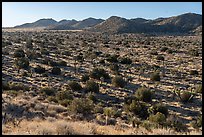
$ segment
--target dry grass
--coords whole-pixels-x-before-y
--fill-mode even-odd
[[[13,127],[3,126],[2,134],[6,135],[8,134],[23,135],[27,134],[32,135],[95,135],[93,134],[100,135],[182,135],[186,134],[191,135],[200,135],[203,133],[194,131],[189,133],[181,133],[175,132],[171,130],[161,129],[155,129],[151,131],[147,131],[146,129],[142,128],[126,128],[122,127],[118,128],[117,126],[109,126],[111,125],[106,126],[102,126],[95,123],[92,123],[83,121],[79,121],[73,122],[74,121],[56,120],[46,120],[42,121],[36,118],[32,121],[25,121],[27,120],[22,121],[19,127]]]

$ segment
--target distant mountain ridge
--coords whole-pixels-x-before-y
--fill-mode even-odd
[[[101,19],[89,18],[79,21],[72,19],[74,20],[68,20],[64,19],[58,22],[52,19],[41,19],[35,22],[31,23],[26,23],[22,25],[16,26],[14,27],[17,28],[25,28],[44,27],[48,30],[84,30],[97,32],[118,33],[197,33],[195,34],[200,33],[202,34],[202,15],[193,13],[187,13],[176,16],[174,16],[166,18],[160,18],[162,17],[152,20],[144,19],[142,18],[128,19],[116,16],[112,16],[105,20]]]

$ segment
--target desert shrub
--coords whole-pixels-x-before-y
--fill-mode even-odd
[[[68,82],[68,84],[71,90],[76,91],[78,91],[82,89],[81,85],[77,82],[75,81],[72,81]]]
[[[61,73],[61,69],[58,67],[53,67],[51,71],[52,74],[56,75],[60,75]]]
[[[152,92],[150,91],[151,90],[145,87],[140,87],[142,88],[138,88],[135,94],[136,98],[140,100],[145,102],[149,102],[152,101]]]
[[[76,133],[72,127],[66,124],[58,124],[56,128],[57,135],[76,135]]]
[[[58,62],[50,60],[48,61],[48,65],[55,67],[53,66],[59,66]]]
[[[198,57],[199,55],[199,54],[198,50],[190,49],[189,52],[190,55]]]
[[[193,128],[198,129],[201,127],[202,127],[202,116],[198,116],[200,117],[196,117],[198,118],[190,123],[190,124]]]
[[[49,51],[45,49],[41,49],[41,54],[48,55],[49,55]]]
[[[91,100],[84,98],[74,98],[70,105],[68,107],[69,111],[75,114],[80,113],[84,115],[88,114],[92,114],[91,113],[94,108],[93,102]]]
[[[167,52],[168,54],[172,54],[174,51],[172,49],[168,49]]]
[[[85,82],[89,80],[89,75],[85,74],[81,76],[81,81],[84,82]]]
[[[150,115],[148,119],[149,119],[149,121],[162,125],[166,122],[166,118],[165,115],[159,112],[158,112],[154,115],[155,114]]]
[[[179,120],[177,116],[171,115],[166,119],[166,125],[169,127],[174,129],[175,131],[179,132],[186,131],[187,130],[187,126],[181,121]]]
[[[152,55],[158,55],[158,52],[155,50],[154,50],[149,53]]]
[[[163,47],[159,50],[162,52],[164,52],[168,50],[168,47]]]
[[[202,93],[202,84],[201,84],[197,86],[195,90],[196,93]]]
[[[110,66],[110,70],[113,71],[114,71],[118,72],[119,68],[120,67],[116,64],[111,64]]]
[[[67,100],[72,100],[73,98],[73,96],[71,92],[66,90],[64,91],[58,91],[56,94],[56,99],[59,101],[69,99]]]
[[[2,81],[2,89],[5,90],[9,90],[10,89],[9,84],[8,82]]]
[[[102,115],[103,111],[104,108],[101,103],[99,103],[95,105],[94,109],[94,113],[101,113]]]
[[[155,126],[155,124],[150,122],[151,121],[145,120],[140,124],[140,125],[145,128],[145,129],[149,131],[153,129],[152,128],[156,127]]]
[[[47,99],[48,101],[57,103],[58,101],[55,96],[48,96]]]
[[[97,83],[96,84],[93,80],[89,80],[86,82],[85,89],[87,92],[93,92],[95,93],[99,92],[99,87]]]
[[[54,88],[45,87],[40,89],[40,93],[45,94],[49,96],[51,96],[55,95],[56,91]]]
[[[16,58],[21,58],[25,57],[25,53],[22,49],[18,49],[16,50],[15,50],[13,55],[15,59]]]
[[[98,101],[97,100],[95,93],[89,92],[87,96],[88,99],[93,101],[94,102]]]
[[[143,102],[138,101],[134,100],[132,100],[131,104],[127,105],[129,104],[124,104],[124,106],[123,107],[126,112],[130,112],[134,114],[135,115],[136,115],[141,118],[144,119],[145,119],[150,115],[148,113],[146,104]]]
[[[168,108],[162,104],[161,103],[157,103],[159,104],[156,104],[148,108],[148,113],[150,114],[154,114],[154,115],[158,112],[162,113],[163,114],[167,117],[168,113]]]
[[[180,101],[184,103],[189,102],[191,100],[192,100],[193,95],[191,94],[193,93],[189,92],[185,91],[187,92],[183,92],[179,94]]]
[[[160,76],[158,72],[155,72],[151,74],[150,79],[153,81],[160,81]]]
[[[23,69],[27,69],[29,66],[29,60],[26,58],[19,58],[15,60],[15,65],[20,68]]]
[[[131,64],[132,62],[133,61],[129,58],[127,57],[123,57],[119,59],[119,62],[122,64]]]
[[[126,81],[120,76],[114,76],[116,77],[112,78],[112,83],[115,87],[119,87],[123,88],[126,84]]]
[[[159,55],[155,58],[158,60],[164,61],[164,57],[161,55]]]
[[[33,49],[32,39],[27,39],[26,42],[25,46],[27,47],[25,48]]]
[[[132,103],[132,100],[136,100],[136,97],[134,96],[126,96],[128,97],[124,97],[124,103],[129,105],[130,104]]]
[[[102,60],[99,60],[100,65],[101,64],[105,64],[105,60],[104,59],[100,59]]]
[[[197,70],[191,70],[190,73],[190,75],[198,75],[199,74]]]
[[[35,69],[34,67],[35,72],[40,74],[45,73],[45,68],[42,67],[38,65]]]
[[[64,61],[62,60],[58,62],[58,65],[61,66],[67,66],[67,63]]]
[[[116,55],[110,55],[105,59],[109,62],[114,63],[118,62],[118,57],[120,56]]]
[[[29,89],[30,88],[22,83],[18,83],[12,82],[14,83],[9,83],[9,89],[11,90],[20,91],[18,90],[28,91]]]
[[[71,52],[66,50],[61,52],[62,55],[71,56]]]
[[[110,79],[108,72],[107,74],[106,71],[104,69],[100,68],[94,68],[90,73],[90,77],[96,79],[100,80],[101,76],[102,77],[105,79]]]

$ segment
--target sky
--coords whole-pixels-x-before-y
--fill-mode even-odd
[[[51,18],[57,21],[64,19],[70,20],[72,19],[81,20],[85,19],[89,17],[105,19],[109,18],[111,16],[118,16],[123,17],[128,19],[135,18],[155,19],[161,17],[169,17],[191,12],[192,13],[202,14],[202,2],[2,2],[2,27],[11,27],[25,23],[31,23],[43,18]]]

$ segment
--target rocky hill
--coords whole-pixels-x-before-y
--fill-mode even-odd
[[[53,25],[54,25],[58,22],[52,19],[41,19],[37,21],[32,23],[27,23],[13,27],[16,28],[28,28],[43,27],[47,27]]]
[[[33,23],[28,23],[14,27],[17,28],[25,28],[44,27],[49,30],[85,30],[97,32],[118,33],[182,33],[186,34],[191,33],[198,34],[202,34],[202,15],[193,13],[187,13],[185,14],[179,15],[166,18],[159,18],[152,20],[142,19],[144,18],[126,19],[121,17],[113,16],[105,20],[102,19],[88,18],[81,21],[73,20],[67,20],[65,19],[58,22],[52,19],[41,19]]]
[[[191,32],[202,25],[202,15],[190,13],[186,13],[181,15],[167,18],[160,18],[153,20],[148,20],[140,18],[132,19],[130,19],[130,20],[119,17],[114,16],[109,18],[102,23],[97,25],[89,30],[94,31],[100,31],[116,33],[149,33],[162,32],[175,33],[173,32],[180,33],[187,33]]]

